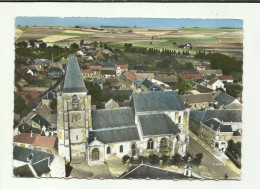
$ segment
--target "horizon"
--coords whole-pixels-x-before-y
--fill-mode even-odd
[[[84,27],[97,27],[106,26],[106,27],[110,26],[114,27],[145,28],[165,28],[169,29],[184,28],[230,28],[243,29],[243,20],[235,19],[201,19],[167,18],[124,18],[120,17],[114,18],[109,18],[87,17],[67,17],[63,18],[59,17],[17,17],[15,21],[15,26],[45,26],[49,27],[53,26],[60,27],[73,27],[77,26]]]

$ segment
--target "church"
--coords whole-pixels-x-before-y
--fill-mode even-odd
[[[96,165],[101,164],[113,156],[121,157],[128,155],[136,158],[141,155],[146,157],[150,154],[154,154],[163,155],[161,154],[172,155],[178,153],[182,156],[185,156],[189,141],[188,133],[189,121],[189,110],[185,109],[176,91],[141,92],[132,94],[131,99],[130,107],[111,109],[105,109],[91,110],[91,97],[86,89],[77,58],[74,54],[69,56],[64,80],[61,89],[57,96],[57,108],[58,150],[60,155],[65,158],[67,163],[71,162],[74,158],[84,158],[89,165]]]

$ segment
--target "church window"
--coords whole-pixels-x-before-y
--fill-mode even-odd
[[[110,154],[111,153],[111,149],[109,145],[107,148],[107,154]]]
[[[166,138],[162,138],[160,142],[160,151],[163,152],[167,151],[168,143],[167,139]]]
[[[178,123],[181,123],[181,116],[179,116],[178,121]]]
[[[77,95],[73,95],[72,100],[72,104],[73,110],[78,110],[79,108],[79,99]]]
[[[123,151],[123,145],[120,145],[120,153],[124,152]]]
[[[150,138],[147,142],[147,149],[151,149],[150,150],[154,148],[154,143],[153,139]]]

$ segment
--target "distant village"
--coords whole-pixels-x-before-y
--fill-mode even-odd
[[[234,94],[227,93],[227,88],[234,86],[242,87],[242,81],[235,80],[233,75],[224,75],[221,69],[213,69],[207,64],[196,65],[194,70],[150,71],[145,64],[133,65],[127,62],[119,61],[113,57],[120,56],[123,52],[108,48],[104,45],[100,47],[92,43],[82,43],[75,52],[56,61],[52,59],[34,59],[30,57],[15,57],[15,104],[13,134],[13,175],[17,177],[38,177],[101,178],[136,179],[140,178],[161,179],[240,179],[242,130],[242,93]],[[181,49],[192,49],[192,43],[177,46]],[[213,158],[213,164],[206,161],[207,157]],[[224,168],[214,165],[221,164]]]

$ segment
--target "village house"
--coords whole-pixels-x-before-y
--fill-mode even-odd
[[[145,72],[135,71],[133,72],[137,77],[137,79],[141,81],[141,82],[145,80],[146,79],[151,80],[149,79],[154,79],[154,73],[152,72]]]
[[[234,80],[233,75],[225,75],[221,76],[218,76],[218,79],[223,82],[232,83],[233,83]]]
[[[45,105],[50,106],[50,104],[52,101],[57,99],[56,92],[57,91],[52,90],[50,91],[45,95],[42,97],[42,104],[47,104]]]
[[[122,73],[128,71],[128,64],[116,64],[115,67],[116,70],[118,67],[121,69]]]
[[[107,79],[115,77],[115,71],[113,70],[102,70],[101,72],[105,77]]]
[[[214,104],[217,109],[232,109],[230,108],[237,109],[242,109],[242,106],[238,99],[235,98],[227,94],[220,91],[218,91],[213,97],[214,100]]]
[[[225,92],[226,90],[227,89],[223,86],[225,86],[223,82],[222,82],[217,78],[213,78],[215,79],[212,79],[208,82],[206,83],[206,87],[212,89],[212,90],[223,89]]]
[[[133,83],[134,88],[136,92],[141,92],[142,90],[142,82],[141,81],[137,79],[137,81],[136,79]]]
[[[204,76],[200,73],[183,73],[179,75],[181,76],[179,77],[190,80],[202,79],[203,77]]]
[[[191,108],[197,110],[202,110],[206,109],[213,108],[213,98],[211,93],[206,93],[202,94],[196,94],[184,95],[180,95],[180,98],[182,102],[186,108]]]
[[[108,102],[104,102],[103,104],[103,108],[106,109],[111,109],[120,108],[119,104],[111,98]]]
[[[202,70],[198,71],[202,74],[204,75],[202,76],[222,76],[223,74],[221,69],[215,69],[217,70],[210,69],[212,70]]]
[[[82,76],[84,79],[89,78],[89,79],[92,78],[92,73],[91,69],[83,69],[85,70],[81,70],[82,74]]]
[[[53,136],[43,136],[39,134],[29,133],[20,133],[22,134],[15,135],[13,139],[13,142],[14,146],[19,146],[34,149],[36,149],[52,153],[56,153],[57,147],[57,137]]]
[[[202,111],[192,110],[190,113],[190,125],[189,129],[201,139],[213,148],[217,149],[221,151],[225,152],[228,146],[228,141],[232,139],[234,132],[242,133],[242,110],[206,110]]]
[[[173,86],[177,84],[177,76],[176,72],[172,72],[173,71],[169,72],[155,72],[154,74],[154,78],[151,79],[155,79],[165,83],[169,85],[169,86]]]
[[[212,93],[213,95],[214,92],[215,91],[211,89],[199,84],[200,85],[195,86],[196,91],[199,93]]]
[[[90,66],[91,71],[93,76],[100,75],[101,73],[101,66]]]
[[[34,90],[32,91],[23,91],[17,90],[16,93],[22,96],[23,96],[27,103],[28,103],[34,99],[38,98],[40,96],[40,92]]]
[[[124,78],[133,88],[134,85],[133,83],[136,79],[137,81],[137,76],[128,71],[127,70],[124,74]]]
[[[55,125],[51,125],[47,120],[40,115],[38,114],[34,114],[27,123],[28,123],[28,125],[35,129],[39,130],[41,134],[43,134],[47,136],[51,135],[55,135],[54,134],[56,130],[55,127],[56,127]]]
[[[49,69],[48,68],[47,74],[50,79],[60,79],[58,78],[62,77],[63,73],[63,70],[57,67],[53,67]]]
[[[38,75],[39,71],[37,69],[31,68],[33,69],[28,69],[27,73],[33,75],[31,76],[35,76]]]
[[[41,70],[45,69],[51,66],[51,62],[47,59],[35,59],[34,61],[34,65],[32,67],[36,69]]]
[[[50,126],[46,128],[45,135],[49,136],[53,136],[57,134],[57,114],[55,113],[54,112],[48,105],[44,104],[42,104],[39,108],[38,106],[35,112],[34,110],[34,113],[39,115],[47,121],[50,125]],[[30,123],[29,124],[30,126]]]
[[[158,80],[154,79],[151,79],[150,81],[161,88],[163,91],[172,91],[171,87],[167,84]]]
[[[203,70],[207,70],[205,69],[207,68],[206,65],[199,65],[195,68],[199,71]]]
[[[13,151],[13,164],[12,162],[13,170],[13,175],[17,177],[43,177],[50,178],[48,177],[59,178],[64,178],[66,175],[65,162],[63,158],[57,155],[39,150],[35,149],[31,149],[18,146],[14,146]]]
[[[163,91],[162,88],[150,81],[150,80],[147,79],[142,82],[142,86],[141,89],[146,92],[151,91],[151,92],[158,91]]]

